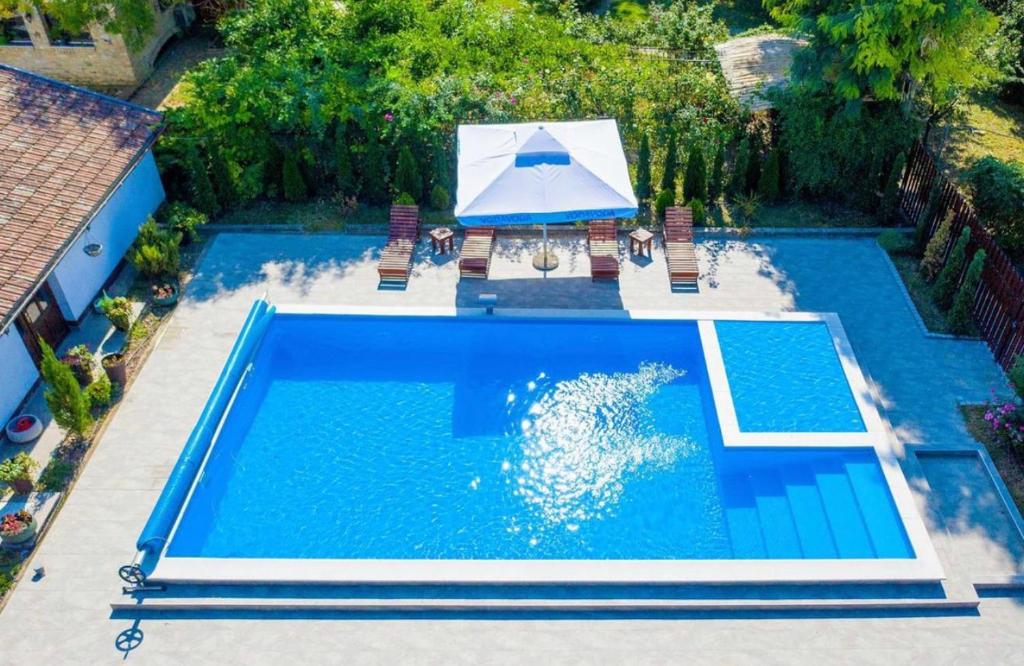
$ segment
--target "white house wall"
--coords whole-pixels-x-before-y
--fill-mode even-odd
[[[88,228],[77,240],[54,270],[51,281],[56,298],[66,319],[76,321],[91,304],[100,289],[134,241],[139,227],[166,197],[151,150],[142,159],[93,218]],[[91,257],[84,253],[84,247],[91,243],[101,243],[104,249],[98,257]]]
[[[0,335],[0,418],[4,424],[13,416],[15,411],[38,377],[38,371],[14,324]]]

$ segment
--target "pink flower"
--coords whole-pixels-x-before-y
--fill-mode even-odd
[[[517,101],[516,97],[512,96],[510,96],[509,99],[510,104],[514,105],[518,102]]]
[[[390,112],[385,112],[384,117],[385,121],[391,123],[394,119],[394,115]]]
[[[985,421],[992,421],[994,417],[993,413],[991,411],[987,411],[984,416]]]

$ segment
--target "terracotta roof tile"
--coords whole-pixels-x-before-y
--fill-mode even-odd
[[[26,296],[37,286],[69,240],[76,236],[108,194],[161,131],[162,114],[0,64],[0,329],[4,328]]]

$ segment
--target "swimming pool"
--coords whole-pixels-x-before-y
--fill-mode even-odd
[[[891,477],[874,448],[829,446],[811,447],[730,447],[723,442],[701,329],[696,320],[511,317],[384,316],[271,313],[213,441],[179,513],[157,570],[177,570],[174,563],[315,561],[435,563],[592,563],[770,561],[914,561],[918,556],[890,487]],[[757,322],[764,330],[743,330],[747,322],[717,322],[722,359],[731,380],[746,361],[736,352],[744,337],[797,356],[807,349],[809,329],[781,330],[791,322]],[[755,427],[830,432],[834,425],[817,412],[783,401],[784,417]],[[775,378],[791,394],[818,389],[804,382],[801,372]],[[844,381],[849,403],[827,403],[826,411],[859,410]],[[824,362],[821,370],[833,382],[843,374]],[[847,414],[828,416],[852,427],[858,424]],[[745,414],[749,399],[737,398],[737,413]]]

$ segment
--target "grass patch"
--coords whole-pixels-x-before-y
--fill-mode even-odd
[[[986,405],[962,405],[960,409],[969,433],[980,443],[984,445],[1001,477],[1007,486],[1018,509],[1024,513],[1024,464],[1022,452],[1014,451],[1010,444],[995,436],[990,425],[984,419],[984,415],[987,409]]]
[[[992,155],[1004,161],[1024,161],[1024,107],[1014,105],[993,97],[975,101],[966,106],[966,119],[949,127],[949,139],[942,153],[943,161],[958,173],[968,168],[975,160],[988,155]],[[933,149],[941,148],[945,132],[943,128],[932,133],[931,142]]]
[[[821,205],[802,202],[788,202],[771,205],[760,205],[750,220],[746,220],[736,205],[729,203],[719,203],[708,207],[709,216],[708,225],[737,228],[749,227],[768,228],[860,228],[876,226],[877,222],[872,216],[856,210],[833,205]]]
[[[912,255],[891,253],[889,254],[926,327],[930,332],[949,334],[952,330],[945,312],[936,304],[932,296],[932,285],[925,281],[918,269],[920,259]]]

